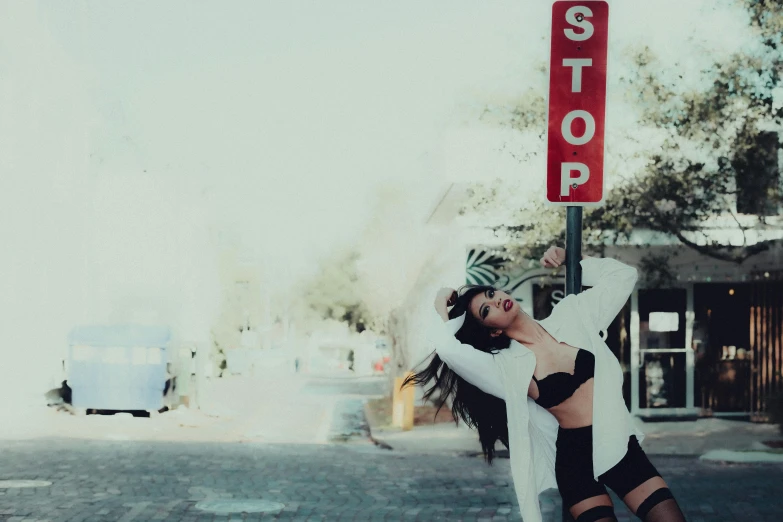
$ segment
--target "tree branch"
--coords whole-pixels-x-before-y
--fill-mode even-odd
[[[737,264],[741,264],[748,259],[760,253],[768,250],[780,240],[771,240],[761,241],[752,245],[740,247],[711,247],[707,245],[700,245],[688,239],[679,231],[668,231],[684,244],[694,250],[704,255],[712,258]]]

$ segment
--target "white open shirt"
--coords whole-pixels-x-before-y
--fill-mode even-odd
[[[462,378],[486,392],[506,401],[512,477],[524,522],[541,522],[538,494],[545,490],[557,487],[554,469],[558,423],[554,416],[526,395],[536,366],[535,354],[513,339],[509,348],[492,355],[460,343],[454,336],[464,322],[464,316],[446,322],[433,310],[433,320],[439,323],[438,327],[430,328],[432,343],[441,359]],[[641,443],[643,434],[634,423],[623,399],[623,373],[617,359],[600,336],[600,332],[608,327],[625,304],[637,281],[637,269],[610,258],[587,258],[581,261],[583,284],[591,288],[579,294],[567,296],[556,305],[548,318],[539,322],[557,341],[590,351],[595,357],[593,412],[593,462],[595,479],[619,462],[626,453],[629,437],[634,434]]]

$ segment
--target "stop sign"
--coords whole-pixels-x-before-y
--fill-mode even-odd
[[[547,196],[547,201],[553,204],[586,206],[600,204],[604,196],[604,144],[608,21],[609,7],[605,0],[561,0],[553,3],[548,115]]]

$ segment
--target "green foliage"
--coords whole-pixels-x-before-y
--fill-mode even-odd
[[[651,254],[642,258],[639,268],[645,279],[647,288],[663,288],[671,286],[676,281],[676,276],[669,263],[671,257],[667,255],[655,255]]]
[[[782,201],[779,186],[769,182],[771,177],[757,174],[765,168],[775,168],[778,144],[776,130],[783,126],[783,103],[780,99],[781,75],[783,68],[783,2],[768,0],[737,0],[747,9],[752,33],[758,44],[752,52],[742,49],[724,61],[712,63],[705,73],[713,80],[707,88],[683,91],[681,77],[689,71],[677,70],[676,64],[661,63],[647,47],[632,51],[633,67],[621,79],[627,98],[639,110],[641,129],[663,134],[661,146],[644,151],[644,167],[634,172],[606,171],[612,182],[604,206],[584,210],[585,245],[602,245],[607,238],[617,240],[627,236],[635,229],[645,229],[671,235],[688,247],[713,258],[739,263],[771,246],[769,242],[728,246],[712,240],[694,240],[716,216],[733,216],[736,227],[744,233],[750,225],[740,220],[734,211],[738,182],[744,185],[745,201],[736,201],[741,212],[757,214],[763,226],[765,216],[776,214]],[[561,214],[534,203],[531,208],[519,210],[512,219],[513,226],[497,226],[496,230],[511,237],[505,254],[509,258],[536,258],[549,245],[563,242],[565,221]],[[508,114],[505,125],[526,133],[539,131],[545,107],[541,97],[526,94]],[[497,185],[474,186],[470,207],[478,211],[498,204],[504,187]],[[621,165],[637,159],[638,151],[613,150]]]
[[[357,265],[359,254],[352,250],[339,252],[324,261],[318,273],[304,285],[302,292],[307,309],[302,313],[314,315],[319,319],[329,319],[344,322],[357,332],[361,332],[373,323],[374,319],[362,295],[362,290]]]

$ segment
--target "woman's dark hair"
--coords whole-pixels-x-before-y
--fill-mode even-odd
[[[440,392],[435,402],[439,403],[438,412],[447,399],[451,399],[451,410],[456,423],[461,419],[467,426],[477,428],[485,460],[491,465],[495,453],[494,446],[499,439],[508,448],[508,431],[505,401],[483,391],[468,382],[453,371],[434,353],[429,365],[421,371],[406,378],[402,385],[403,388],[411,384],[425,385],[434,379],[434,384],[423,394],[424,401],[429,400],[435,392]],[[510,339],[504,335],[494,337],[490,335],[490,329],[480,323],[470,311],[470,304],[473,298],[489,290],[497,291],[493,286],[469,285],[459,289],[455,304],[448,314],[450,320],[465,314],[464,324],[454,336],[462,343],[470,345],[483,352],[495,353],[510,346]]]

